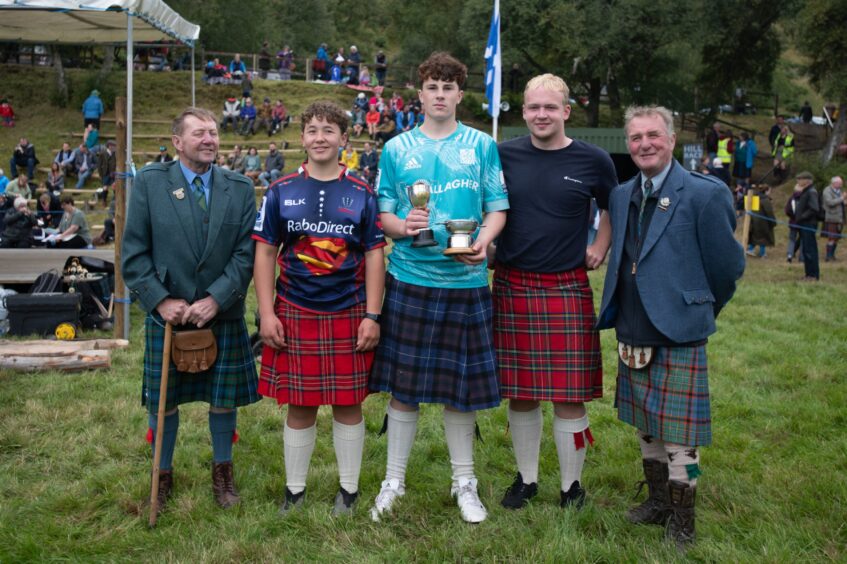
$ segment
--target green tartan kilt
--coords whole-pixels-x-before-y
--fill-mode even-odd
[[[217,339],[218,353],[216,361],[208,370],[194,374],[177,371],[174,362],[169,363],[166,409],[170,410],[181,404],[202,400],[214,407],[234,408],[259,401],[257,371],[248,333],[244,319],[234,320],[219,320],[213,323],[212,330]],[[164,342],[164,324],[160,318],[148,315],[145,321],[145,346],[142,394],[142,405],[146,405],[149,413],[155,414],[158,409]]]

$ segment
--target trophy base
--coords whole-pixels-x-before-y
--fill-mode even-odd
[[[442,253],[447,256],[458,255],[470,254],[474,254],[476,252],[472,248],[466,247],[459,247],[455,248],[448,248]]]
[[[434,237],[433,231],[430,229],[422,229],[418,234],[413,237],[413,240],[410,246],[414,248],[437,246],[438,244]]]

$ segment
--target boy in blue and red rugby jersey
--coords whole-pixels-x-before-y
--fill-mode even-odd
[[[376,198],[368,185],[337,162],[338,149],[346,143],[348,120],[341,108],[329,102],[314,102],[301,115],[301,137],[308,159],[296,172],[271,184],[256,220],[253,238],[257,241],[254,274],[260,317],[260,335],[264,343],[259,392],[289,406],[284,429],[284,451],[287,485],[281,512],[285,513],[302,504],[311,455],[315,445],[318,406],[333,405],[333,436],[341,485],[332,514],[349,514],[357,497],[365,428],[360,405],[368,393],[368,376],[380,334],[379,319],[384,287],[384,236],[379,221]],[[281,271],[274,284],[276,262]]]

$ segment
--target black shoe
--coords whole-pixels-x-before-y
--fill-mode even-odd
[[[353,513],[354,507],[358,497],[358,492],[352,493],[347,492],[343,487],[341,487],[335,498],[334,505],[332,512],[332,516],[336,517],[344,515],[349,515]]]
[[[696,488],[684,483],[671,480],[668,484],[668,495],[670,502],[670,510],[671,514],[666,527],[665,538],[674,543],[679,550],[683,551],[696,540],[695,519],[695,510]]]
[[[501,502],[502,506],[508,509],[520,509],[528,505],[530,499],[536,496],[537,492],[537,483],[525,484],[519,471],[513,483],[507,490]]]
[[[282,516],[290,512],[303,505],[305,500],[305,489],[297,494],[294,494],[286,487],[284,503],[280,507],[279,512]]]
[[[668,464],[654,459],[643,459],[642,462],[645,479],[639,483],[637,497],[644,485],[648,485],[648,498],[643,503],[627,511],[627,519],[633,524],[650,524],[665,525],[670,515],[667,484],[669,476]]]
[[[561,508],[574,507],[579,510],[584,505],[586,494],[585,489],[580,485],[579,481],[574,481],[568,492],[560,491],[561,500],[560,505]]]

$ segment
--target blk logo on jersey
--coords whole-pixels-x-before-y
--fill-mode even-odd
[[[307,202],[305,198],[301,198],[299,199],[285,199],[284,201],[284,205],[287,206],[296,206],[303,205]]]

